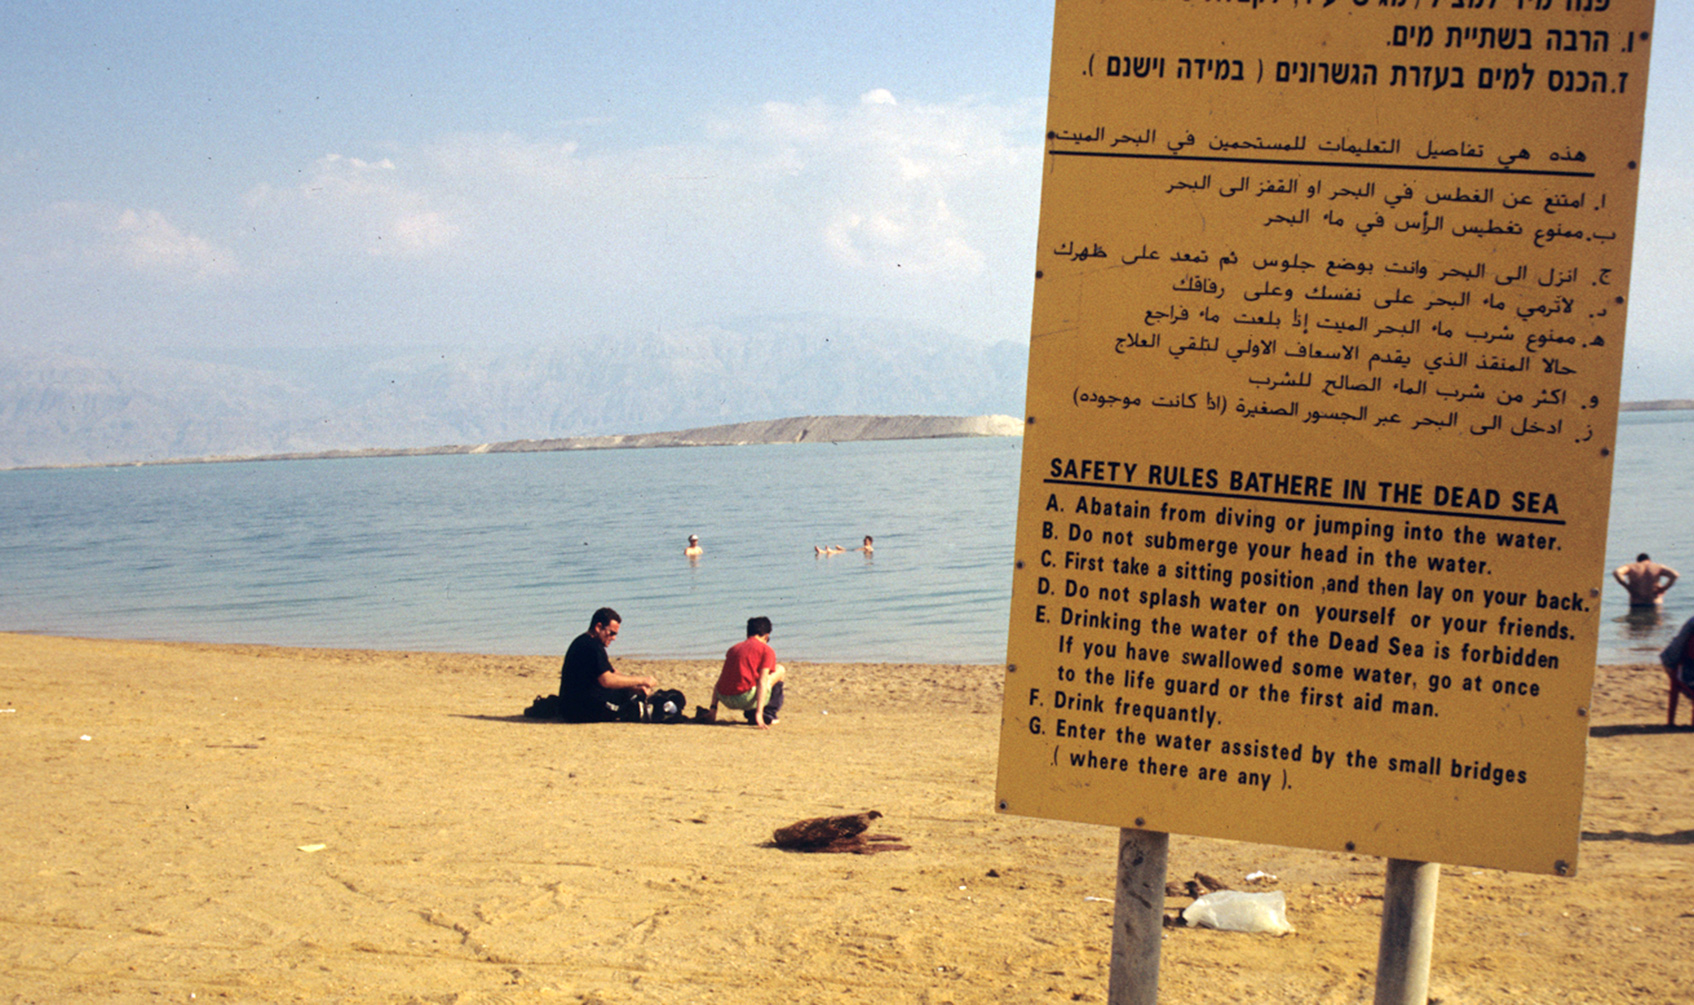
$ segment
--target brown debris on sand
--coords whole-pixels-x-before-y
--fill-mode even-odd
[[[1167,897],[1187,897],[1197,899],[1207,893],[1230,889],[1228,885],[1208,874],[1201,872],[1195,872],[1192,879],[1180,883],[1175,881],[1167,882],[1165,890]]]
[[[1198,871],[1193,874],[1193,878],[1183,881],[1168,881],[1165,887],[1166,898],[1186,898],[1197,900],[1209,893],[1231,889],[1226,883],[1210,874]],[[1167,905],[1162,920],[1162,928],[1183,928],[1189,926],[1182,914],[1183,908]]]
[[[883,816],[879,811],[871,810],[863,813],[805,819],[778,829],[773,834],[773,844],[777,847],[795,851],[862,854],[911,849],[898,836],[865,834],[872,821]]]

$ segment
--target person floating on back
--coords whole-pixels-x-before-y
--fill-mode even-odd
[[[757,616],[748,619],[746,627],[747,638],[727,651],[722,671],[713,691],[711,706],[704,717],[707,722],[715,722],[719,703],[731,709],[742,711],[748,722],[761,730],[777,723],[783,700],[784,667],[776,662],[775,653],[769,643],[773,625],[767,617]]]
[[[614,670],[606,650],[619,633],[622,616],[607,606],[593,612],[588,630],[573,640],[563,660],[559,693],[565,720],[576,722],[641,721],[645,702],[658,689],[658,681],[653,677],[624,675]]]
[[[1651,560],[1647,553],[1640,553],[1635,562],[1618,567],[1613,573],[1614,578],[1629,592],[1631,608],[1653,608],[1660,604],[1664,595],[1678,579],[1678,572]]]
[[[825,546],[819,545],[814,546],[815,554],[821,556],[831,556],[844,553],[847,549],[835,544]],[[865,535],[861,546],[851,550],[855,552],[862,552],[868,556],[874,552],[872,535]]]

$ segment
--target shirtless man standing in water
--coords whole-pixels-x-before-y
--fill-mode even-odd
[[[1632,608],[1652,608],[1661,603],[1662,596],[1678,580],[1678,572],[1651,560],[1647,553],[1640,553],[1635,562],[1621,566],[1613,571],[1613,576],[1628,591]]]

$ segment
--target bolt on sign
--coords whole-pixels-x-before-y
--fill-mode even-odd
[[[1652,5],[1622,0],[1061,0],[1057,2],[998,793],[1006,813],[1540,873],[1574,874],[1630,266]]]

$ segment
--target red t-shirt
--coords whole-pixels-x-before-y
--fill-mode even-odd
[[[732,695],[746,692],[757,687],[761,670],[775,669],[776,661],[774,650],[758,637],[750,637],[727,651],[722,671],[715,687],[715,693],[722,695]]]

